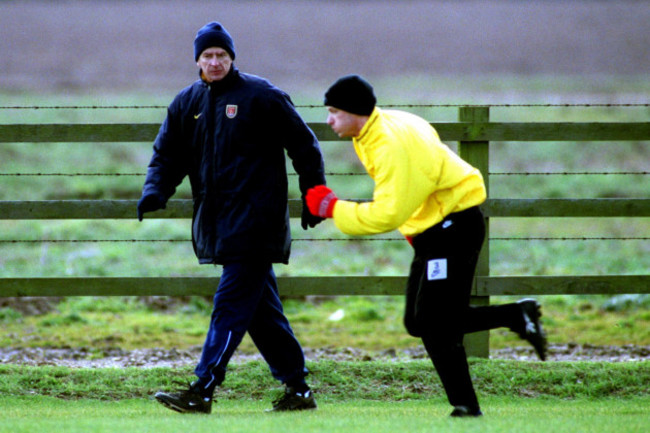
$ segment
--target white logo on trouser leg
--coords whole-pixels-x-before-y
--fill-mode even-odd
[[[524,314],[524,318],[526,323],[525,328],[527,334],[535,334],[537,331],[535,325],[531,320],[527,314]]]
[[[427,266],[427,278],[429,281],[447,279],[447,259],[433,259],[428,261]]]

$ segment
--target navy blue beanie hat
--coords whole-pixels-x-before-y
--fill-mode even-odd
[[[334,107],[348,112],[354,114],[368,116],[372,113],[376,104],[376,98],[372,86],[366,81],[358,75],[347,75],[340,78],[325,92],[324,105]]]
[[[195,61],[197,61],[202,52],[206,49],[212,47],[218,47],[222,48],[228,52],[233,60],[235,59],[235,50],[232,38],[225,28],[219,22],[210,22],[198,30],[194,42],[194,49]]]

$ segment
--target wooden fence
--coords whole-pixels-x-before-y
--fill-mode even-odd
[[[559,294],[567,295],[596,294],[650,293],[650,275],[558,276],[490,276],[489,253],[489,219],[497,217],[650,217],[650,199],[488,199],[482,207],[487,219],[488,239],[480,258],[473,295],[474,305],[488,305],[490,296],[505,295],[521,296]],[[490,142],[601,141],[650,141],[650,122],[546,122],[490,122],[489,107],[460,107],[458,122],[431,123],[445,142],[459,142],[458,151],[463,158],[480,170],[489,186]],[[0,278],[0,297],[47,296],[151,296],[212,295],[218,278],[194,277],[161,278],[78,277],[74,278]],[[111,142],[152,142],[160,124],[0,124],[0,143]],[[54,201],[0,201],[0,220],[91,219],[133,219],[137,200],[58,200]],[[407,277],[323,276],[278,278],[282,295],[402,295]],[[191,218],[192,211],[191,200],[171,200],[166,210],[155,213],[157,218]],[[469,355],[487,356],[489,347],[488,332],[468,336],[467,345]],[[310,123],[320,141],[339,141],[337,137],[325,123]],[[293,199],[290,203],[291,218],[300,217],[301,203]]]

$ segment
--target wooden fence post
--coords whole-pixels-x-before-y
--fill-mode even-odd
[[[460,156],[466,161],[481,171],[489,195],[489,141],[472,141],[472,134],[478,134],[481,130],[481,124],[489,123],[489,107],[459,107],[459,121],[477,123],[476,127],[469,127],[470,134],[467,140],[459,141],[458,149]],[[465,344],[468,356],[473,356],[485,358],[489,357],[489,331],[465,335]],[[489,219],[486,217],[486,238],[479,259],[475,276],[489,276]],[[476,283],[475,281],[471,305],[489,305],[489,296],[476,296]]]

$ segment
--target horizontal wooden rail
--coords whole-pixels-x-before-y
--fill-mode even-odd
[[[71,278],[0,278],[0,297],[71,296],[212,296],[220,278],[200,277],[81,277]],[[635,293],[643,294],[650,293],[650,275],[620,275],[618,276],[536,276],[478,277],[474,295],[482,297],[490,296],[581,295]],[[284,296],[304,296],[308,295],[331,296],[362,295],[372,296],[385,295],[403,295],[407,278],[403,276],[327,276],[307,277],[295,276],[293,277],[278,277],[279,292]]]
[[[650,217],[650,199],[489,199],[482,207],[487,217]],[[137,200],[52,200],[50,201],[0,201],[0,220],[37,220],[60,219],[136,219]],[[147,214],[146,219],[183,219],[192,217],[192,201],[188,199],[170,199],[167,209]],[[290,199],[290,217],[300,218],[302,205],[300,199]]]
[[[650,293],[650,275],[609,275],[605,276],[503,276],[477,277],[475,296],[517,296],[528,295],[532,296],[539,295],[583,295],[604,294],[613,295],[635,293],[643,294]]]
[[[184,277],[166,278],[152,277],[148,278],[126,277],[89,277],[67,278],[0,278],[0,297],[33,296],[175,296],[198,295],[213,295],[219,281],[218,277]],[[310,277],[278,277],[278,285],[283,296],[323,295],[394,295],[403,294],[406,281],[405,277],[326,276]]]
[[[544,123],[532,122],[516,122],[512,123],[498,122],[482,123],[460,122],[431,122],[444,141],[533,141],[537,142],[552,141],[635,141],[650,140],[650,122],[548,122]],[[152,142],[161,126],[157,123],[142,123],[140,124],[8,124],[0,125],[0,142],[9,143],[52,143],[56,142],[77,143],[122,142]],[[326,123],[312,122],[308,123],[320,141],[341,141]]]
[[[489,199],[482,207],[487,217],[646,217],[650,216],[650,199],[636,198],[625,199]]]

